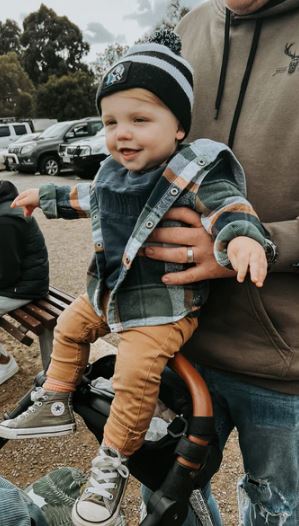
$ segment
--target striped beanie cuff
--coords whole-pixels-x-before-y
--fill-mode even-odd
[[[170,30],[158,31],[146,42],[135,45],[129,49],[125,55],[106,72],[98,89],[96,97],[96,103],[101,115],[101,99],[119,91],[135,88],[143,88],[155,94],[172,112],[177,118],[187,135],[190,129],[193,100],[193,73],[191,65],[180,55],[181,44],[180,37]]]

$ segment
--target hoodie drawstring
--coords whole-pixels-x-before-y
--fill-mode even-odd
[[[224,44],[222,62],[219,80],[216,98],[215,103],[215,110],[216,110],[214,118],[217,120],[222,100],[225,83],[229,54],[230,41],[229,39],[230,35],[230,31],[231,13],[227,8],[226,10],[225,23]]]
[[[245,70],[241,84],[238,98],[229,134],[228,145],[232,149],[240,115],[252,68],[258,45],[262,27],[263,19],[260,18],[256,21],[254,33],[248,58]],[[215,105],[216,112],[215,119],[217,119],[220,110],[224,89],[229,56],[230,40],[230,32],[231,12],[226,8],[225,30],[224,37],[224,45],[222,62]]]
[[[243,103],[249,80],[252,68],[258,45],[263,21],[262,19],[257,19],[256,23],[253,37],[250,52],[248,58],[244,75],[241,84],[239,95],[234,114],[229,135],[228,144],[229,147],[232,148],[239,119]]]

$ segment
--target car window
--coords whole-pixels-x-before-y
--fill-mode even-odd
[[[84,137],[88,135],[88,128],[86,123],[84,124],[78,125],[73,128],[74,136],[80,138],[80,137]]]
[[[58,123],[51,126],[45,130],[41,133],[40,138],[45,139],[53,138],[57,138],[64,134],[67,130],[69,127],[70,123],[68,122],[61,122],[63,123]]]
[[[85,124],[80,123],[72,127],[65,135],[66,139],[74,138],[78,138],[87,137],[89,133],[88,132],[87,123],[83,123]]]
[[[13,125],[14,131],[15,129],[15,134],[19,136],[22,135],[26,134],[27,132],[26,126],[24,125],[20,124],[18,125]]]
[[[90,125],[91,135],[95,135],[98,132],[103,128],[103,123],[99,120],[100,121],[90,122]]]
[[[8,126],[0,126],[0,137],[5,137],[10,135],[10,131]]]

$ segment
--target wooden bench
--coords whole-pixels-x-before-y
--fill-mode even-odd
[[[50,286],[48,295],[41,299],[33,301],[20,308],[11,311],[0,318],[0,327],[17,340],[25,345],[29,346],[34,342],[33,334],[37,335],[39,340],[42,362],[44,369],[47,368],[52,350],[53,332],[58,317],[69,304],[73,302],[74,297],[57,289]]]

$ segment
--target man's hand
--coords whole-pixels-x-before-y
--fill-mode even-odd
[[[35,188],[30,189],[20,193],[11,204],[11,208],[23,207],[24,211],[24,216],[26,217],[31,216],[35,208],[39,207],[40,202],[39,195],[39,189]]]
[[[168,285],[180,285],[187,284],[207,279],[235,277],[237,273],[220,266],[216,261],[213,252],[213,241],[202,225],[198,213],[184,207],[171,209],[165,216],[165,219],[180,221],[191,226],[181,227],[172,227],[156,228],[148,241],[178,245],[173,247],[162,247],[154,246],[145,248],[145,255],[153,259],[176,263],[187,263],[187,248],[192,246],[194,266],[186,270],[179,272],[165,274],[162,278],[163,282]]]
[[[239,236],[230,241],[227,248],[227,255],[233,267],[237,272],[237,282],[243,282],[249,269],[251,281],[258,287],[262,287],[267,273],[267,261],[264,248],[255,240],[244,236]]]

